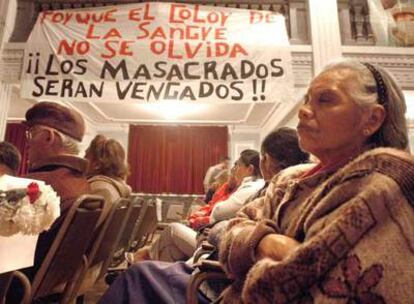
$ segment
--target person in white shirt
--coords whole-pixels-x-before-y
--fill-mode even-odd
[[[241,181],[241,183],[237,190],[226,200],[218,203],[213,208],[210,220],[211,223],[232,218],[239,209],[243,206],[247,199],[261,189],[265,183],[262,177],[260,169],[260,156],[257,151],[248,149],[241,152],[239,159],[235,163],[235,178]]]

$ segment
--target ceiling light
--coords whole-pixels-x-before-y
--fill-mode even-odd
[[[175,120],[186,115],[204,111],[207,106],[206,104],[192,103],[180,101],[162,101],[160,102],[153,102],[149,103],[141,104],[140,105],[144,110],[153,114],[159,115],[163,118],[167,120]]]

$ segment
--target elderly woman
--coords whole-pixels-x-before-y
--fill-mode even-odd
[[[381,68],[352,61],[345,61],[329,65],[312,81],[299,112],[298,130],[300,146],[317,157],[320,162],[308,171],[292,170],[279,174],[272,181],[264,198],[256,200],[245,206],[229,224],[220,245],[220,260],[233,283],[221,296],[222,303],[410,303],[414,297],[414,268],[407,265],[414,265],[414,160],[406,151],[408,144],[403,94],[389,74]]]

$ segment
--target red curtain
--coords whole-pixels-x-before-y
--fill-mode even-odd
[[[135,192],[156,193],[203,194],[203,179],[208,167],[219,162],[220,156],[228,156],[228,134],[227,127],[201,127],[179,126],[147,126],[131,125],[129,131],[128,157],[131,168],[131,174],[128,182]]]
[[[21,153],[22,159],[18,175],[25,175],[28,170],[28,163],[27,146],[26,135],[25,137],[26,126],[22,123],[7,123],[5,137],[5,141],[9,142],[16,146]]]

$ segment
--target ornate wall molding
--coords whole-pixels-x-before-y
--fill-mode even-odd
[[[310,45],[301,46],[297,46],[291,45],[292,53],[292,62],[294,78],[295,87],[305,87],[309,84],[310,78],[311,80],[313,74],[312,63],[312,50]]]
[[[12,86],[6,83],[2,83],[0,80],[0,140],[3,140],[5,135],[6,128],[7,122],[7,116],[10,106],[11,87]]]
[[[343,47],[342,49],[344,57],[370,63],[377,64],[388,69],[395,77],[401,87],[405,90],[414,90],[414,48],[384,47],[348,47]]]
[[[0,82],[3,82],[11,84],[19,82],[22,66],[24,53],[24,49],[25,43],[20,43],[18,44],[6,44],[0,56]]]

